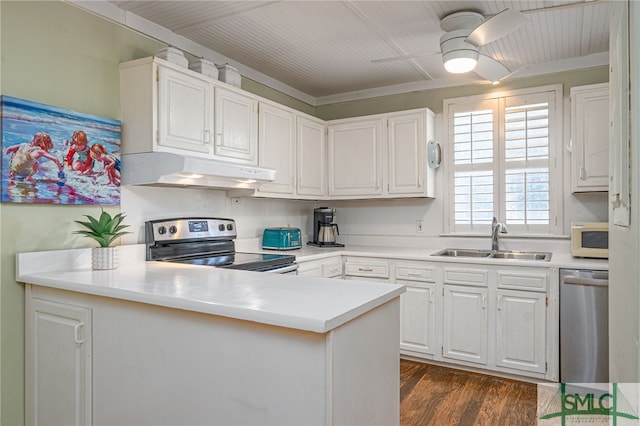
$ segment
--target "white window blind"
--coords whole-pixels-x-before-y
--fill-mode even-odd
[[[510,234],[550,234],[555,227],[554,197],[558,191],[552,187],[555,173],[551,168],[552,152],[552,128],[558,125],[555,113],[555,99],[558,94],[553,91],[481,99],[469,99],[445,101],[452,161],[449,177],[449,231],[467,233],[486,233],[494,216],[508,225]]]

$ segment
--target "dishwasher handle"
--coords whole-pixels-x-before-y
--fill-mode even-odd
[[[608,279],[581,278],[575,277],[566,277],[562,280],[564,284],[576,285],[593,286],[597,286],[608,287]]]

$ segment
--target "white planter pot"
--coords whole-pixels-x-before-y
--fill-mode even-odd
[[[118,247],[99,247],[97,248],[92,248],[91,255],[92,269],[97,270],[103,270],[114,269],[118,267]]]

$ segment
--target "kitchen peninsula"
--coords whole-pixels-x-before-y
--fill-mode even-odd
[[[159,262],[144,262],[144,246],[122,246],[120,269],[94,272],[87,267],[90,249],[18,254],[18,281],[26,283],[27,423],[120,424],[259,424],[263,425],[308,424],[399,424],[399,387],[392,385],[399,382],[399,295],[405,290],[402,285],[337,281],[318,278],[265,274]]]

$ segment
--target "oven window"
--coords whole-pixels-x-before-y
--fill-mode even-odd
[[[582,234],[581,244],[583,248],[604,249],[608,249],[608,231],[583,231]]]

